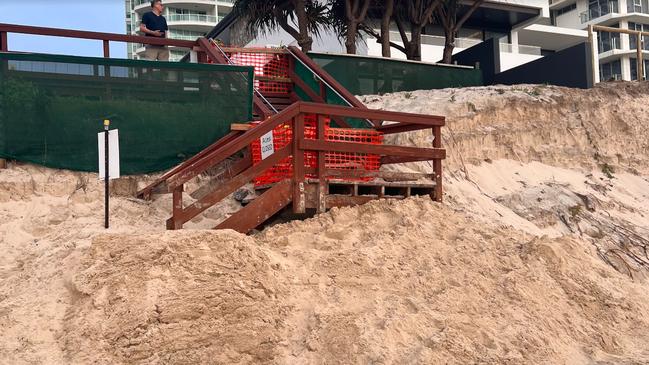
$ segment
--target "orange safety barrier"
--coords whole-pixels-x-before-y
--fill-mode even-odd
[[[325,166],[329,168],[350,170],[361,169],[377,172],[380,168],[380,156],[372,154],[356,153],[326,152],[325,157]],[[330,128],[330,118],[325,118],[325,140],[336,142],[348,142],[379,145],[383,143],[383,134],[374,130],[358,129]],[[261,186],[275,183],[292,176],[293,170],[293,161],[292,156],[283,160],[254,179],[255,186]],[[273,146],[276,151],[290,144],[292,140],[292,128],[290,124],[283,124],[273,129]],[[304,131],[306,139],[316,139],[316,115],[307,115],[304,120],[305,126]],[[251,144],[251,151],[254,166],[262,161],[261,142],[257,140]],[[306,167],[317,168],[317,152],[305,152],[304,162]],[[368,181],[372,178],[360,178],[355,181]],[[312,174],[307,174],[306,178],[317,178]]]
[[[226,52],[232,63],[236,65],[247,66],[253,66],[256,78],[255,82],[255,86],[260,92],[281,93],[290,93],[292,84],[289,77],[289,60],[287,54],[279,53],[269,53],[267,49],[260,48],[258,52],[254,52],[254,48],[245,50],[247,52]],[[207,63],[213,63],[209,58]]]

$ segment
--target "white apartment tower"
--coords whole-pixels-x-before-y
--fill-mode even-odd
[[[206,34],[232,10],[234,0],[162,0],[165,7],[164,15],[167,21],[169,29],[168,37],[173,39],[194,40]],[[139,27],[142,16],[147,12],[151,11],[150,0],[125,0],[126,20],[126,33],[135,35],[139,34]],[[138,58],[145,48],[140,44],[128,44],[128,58]],[[187,50],[176,50],[172,48],[170,57],[172,61],[178,60],[186,54]]]
[[[550,0],[551,19],[553,24],[560,27],[586,30],[589,25],[598,25],[625,29],[649,31],[649,0]],[[637,80],[636,38],[625,34],[604,32],[598,32],[598,52],[600,75],[600,81],[619,80]],[[649,45],[643,41],[643,57],[645,65],[645,78],[649,62],[646,55]]]

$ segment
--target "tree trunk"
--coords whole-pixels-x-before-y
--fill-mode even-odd
[[[410,49],[411,54],[409,55],[408,59],[412,60],[421,61],[421,44],[422,26],[418,25],[413,25],[411,32],[411,51]]]
[[[390,24],[394,8],[394,0],[385,0],[385,7],[381,23],[381,33],[382,55],[384,57],[391,58],[390,32]]]
[[[346,39],[345,43],[346,49],[347,54],[356,54],[357,50],[356,43],[356,37],[358,29],[358,22],[352,20],[349,24],[347,31]]]
[[[300,36],[297,40],[303,52],[307,52],[311,51],[312,47],[313,40],[308,31],[308,17],[306,11],[306,5],[304,0],[294,0],[294,4]]]
[[[452,62],[452,57],[455,46],[455,32],[452,30],[450,30],[445,32],[445,45],[443,53],[443,58],[442,63],[449,64],[453,63]]]

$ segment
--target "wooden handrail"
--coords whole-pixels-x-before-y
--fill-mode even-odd
[[[133,43],[139,43],[152,45],[181,47],[190,49],[194,47],[196,43],[195,41],[178,40],[172,39],[130,35],[112,33],[94,32],[65,29],[42,27],[29,26],[12,24],[0,23],[0,33],[13,33],[62,37],[110,41]],[[5,43],[2,48],[6,48]]]
[[[171,177],[168,181],[169,190],[173,190],[177,187],[182,185],[191,179],[236,153],[247,146],[255,140],[259,138],[281,124],[288,122],[293,118],[299,114],[299,107],[300,103],[295,103],[277,114],[269,118],[262,122],[256,127],[246,132],[220,148],[211,152],[198,161],[187,167],[183,172]]]
[[[414,124],[430,126],[445,126],[445,117],[428,115],[407,113],[379,110],[365,108],[361,109],[335,105],[324,105],[315,103],[303,102],[299,102],[300,112],[307,114],[325,114],[342,117],[359,118],[386,120],[410,124]]]

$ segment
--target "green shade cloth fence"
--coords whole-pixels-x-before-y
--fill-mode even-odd
[[[111,119],[111,129],[119,129],[121,174],[136,174],[153,172],[171,168],[204,148],[229,132],[231,123],[248,121],[252,119],[253,67],[158,62],[46,55],[0,53],[0,157],[29,162],[51,167],[83,171],[98,171],[97,135],[103,128],[103,119]]]
[[[424,90],[458,87],[483,86],[482,74],[480,70],[463,66],[455,66],[371,57],[348,55],[339,55],[316,53],[309,53],[309,57],[331,75],[354,95],[361,95],[380,94],[405,91]]]
[[[307,55],[332,76],[344,87],[355,95],[383,94],[404,91],[425,90],[455,87],[483,86],[482,70],[461,66],[451,66],[409,61],[350,55],[327,54],[311,52]],[[317,93],[320,89],[318,80],[308,69],[296,61],[296,74]],[[326,87],[326,102],[332,105],[349,105],[332,90]],[[368,124],[363,121],[356,119],[346,118],[348,123],[357,128],[368,128]],[[303,100],[310,100],[304,91],[296,90]]]

